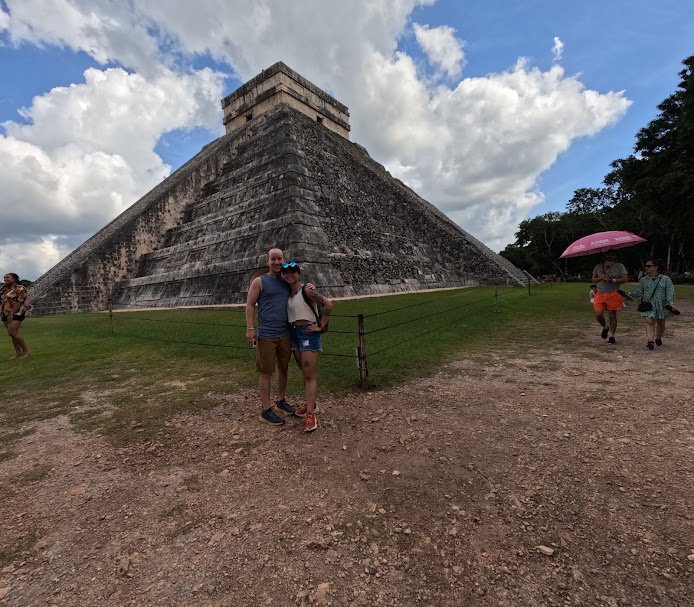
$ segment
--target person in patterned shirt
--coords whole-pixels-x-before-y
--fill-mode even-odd
[[[665,323],[667,318],[680,313],[675,304],[675,290],[671,279],[661,272],[665,267],[664,261],[656,259],[649,259],[645,265],[645,274],[639,281],[638,288],[629,295],[633,297],[640,297],[642,302],[651,303],[650,310],[640,312],[640,316],[644,319],[646,325],[647,341],[646,347],[651,351],[657,346],[662,346],[662,340],[665,330]]]
[[[4,275],[4,285],[0,292],[0,301],[1,319],[6,328],[15,350],[15,354],[12,358],[25,358],[30,354],[25,340],[19,334],[19,328],[26,315],[27,309],[27,290],[20,282],[19,276],[14,273],[9,273]]]

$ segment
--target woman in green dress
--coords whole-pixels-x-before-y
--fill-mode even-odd
[[[665,321],[669,316],[680,314],[674,304],[675,292],[672,280],[659,272],[665,267],[663,261],[658,259],[650,259],[645,265],[645,274],[639,281],[638,289],[629,294],[633,297],[640,297],[642,302],[649,302],[651,306],[650,310],[640,312],[641,317],[645,320],[648,343],[646,347],[651,350],[658,346],[662,346],[662,339],[665,329]]]

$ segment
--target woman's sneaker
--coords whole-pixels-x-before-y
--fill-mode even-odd
[[[297,409],[296,410],[294,414],[298,417],[303,418],[305,417],[308,411],[307,406],[303,405]],[[317,404],[314,409],[314,414],[319,414],[320,410]]]
[[[304,432],[310,432],[315,431],[318,427],[317,419],[314,413],[306,412],[304,419]]]
[[[654,342],[650,341],[648,341],[646,347],[650,350],[654,350]]]
[[[655,345],[658,346],[662,346],[662,339],[658,338],[656,338],[655,341]]]

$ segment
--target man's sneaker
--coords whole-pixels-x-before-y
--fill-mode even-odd
[[[658,338],[656,338],[655,341],[655,345],[658,346],[662,346],[662,339]]]
[[[274,413],[272,409],[263,409],[260,417],[262,422],[276,426],[280,426],[285,424],[285,419],[275,413]]]
[[[307,407],[306,405],[302,405],[302,406],[297,409],[296,408],[295,414],[297,417],[304,418],[308,411]],[[314,409],[314,414],[319,414],[320,410],[317,404]]]
[[[616,344],[616,340],[614,336],[610,336],[608,339],[608,344]]]
[[[650,350],[654,350],[654,342],[650,341],[648,341],[646,347]]]
[[[318,427],[316,415],[310,412],[306,412],[304,419],[304,432],[310,432],[315,431]]]
[[[284,415],[290,416],[295,414],[295,408],[289,404],[286,400],[282,399],[275,402],[275,409],[279,414]]]
[[[609,331],[609,327],[603,327],[601,334],[601,338],[603,339],[607,339]]]

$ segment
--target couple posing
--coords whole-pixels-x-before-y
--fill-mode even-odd
[[[283,415],[293,415],[304,418],[304,432],[315,431],[318,426],[316,417],[317,375],[318,354],[322,351],[321,333],[327,325],[332,302],[317,292],[312,284],[304,285],[300,280],[301,267],[295,262],[285,263],[282,249],[274,248],[268,252],[268,272],[254,279],[250,285],[245,309],[247,342],[256,344],[256,368],[259,374],[259,389],[262,406],[261,421],[274,425],[283,425],[285,421]],[[292,351],[302,372],[304,383],[304,404],[297,410],[286,401],[287,373]],[[278,400],[272,406],[271,397],[271,378],[276,367],[277,373]],[[322,306],[322,315],[318,320],[312,306]],[[257,333],[253,326],[257,304],[258,328]],[[303,289],[309,302],[304,297]]]

